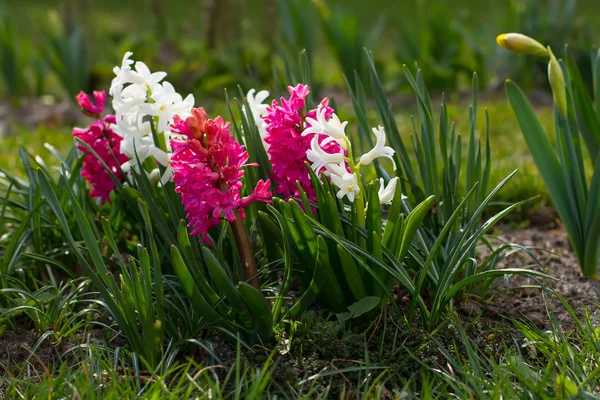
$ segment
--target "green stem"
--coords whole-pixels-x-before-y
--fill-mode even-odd
[[[352,172],[356,174],[357,178],[357,182],[359,186],[359,192],[356,196],[354,200],[356,215],[356,224],[362,227],[365,227],[365,206],[363,198],[363,193],[365,193],[365,189],[363,186],[360,171],[360,162],[356,164],[352,153],[351,144],[347,137],[344,138],[346,144],[347,152],[347,158],[349,166]]]

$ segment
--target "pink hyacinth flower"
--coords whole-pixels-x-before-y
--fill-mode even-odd
[[[271,106],[267,108],[267,114],[262,118],[265,122],[267,134],[264,140],[269,146],[267,153],[272,166],[272,180],[278,185],[274,192],[285,199],[301,196],[297,183],[308,196],[310,200],[315,200],[314,190],[305,164],[308,160],[306,154],[310,147],[310,143],[314,134],[301,135],[309,125],[306,121],[306,117],[316,118],[316,108],[305,113],[305,99],[310,92],[310,88],[303,84],[299,84],[295,87],[288,87],[290,99],[280,98],[280,105],[274,99]],[[323,150],[329,153],[337,153],[342,149],[335,141],[323,146]],[[320,102],[326,109],[325,115],[328,119],[334,111],[329,105],[329,101],[326,97]],[[320,137],[319,144],[326,138]]]
[[[99,198],[102,204],[110,201],[110,193],[115,189],[115,185],[109,173],[104,166],[103,162],[117,179],[122,182],[123,178],[120,166],[129,159],[120,152],[121,137],[114,132],[111,125],[115,123],[115,115],[108,115],[103,120],[100,116],[104,109],[104,103],[106,96],[105,91],[99,92],[94,91],[94,97],[98,105],[94,106],[88,96],[82,92],[76,97],[85,115],[96,117],[94,122],[86,128],[73,128],[72,137],[78,138],[93,150],[102,161],[97,158],[86,146],[82,145],[77,146],[84,156],[82,175],[91,185],[90,197]]]
[[[93,104],[89,96],[82,91],[75,97],[78,103],[84,113],[90,116],[99,116],[103,111],[106,98],[106,93],[103,91],[93,91],[93,95],[96,103],[96,105]]]
[[[233,223],[238,217],[245,219],[244,209],[256,202],[270,203],[271,194],[269,190],[270,181],[259,181],[251,194],[242,198],[240,192],[242,185],[241,179],[245,172],[242,168],[256,165],[247,163],[248,155],[244,148],[234,139],[229,130],[229,122],[224,122],[221,115],[214,119],[208,119],[204,108],[192,108],[192,115],[184,120],[176,116],[171,127],[173,133],[183,135],[184,139],[171,139],[172,152],[171,163],[174,174],[173,178],[177,192],[181,194],[182,200],[189,224],[193,229],[191,235],[201,235],[201,240],[212,246],[208,233],[209,229],[218,225],[222,219]]]

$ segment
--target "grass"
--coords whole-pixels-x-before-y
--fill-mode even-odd
[[[211,363],[205,352],[190,352],[162,373],[138,372],[119,358],[114,345],[108,345],[88,334],[72,338],[69,346],[48,345],[55,361],[41,360],[34,353],[28,361],[7,366],[0,387],[1,394],[10,398],[134,398],[267,398],[382,398],[444,398],[451,392],[455,398],[592,398],[600,394],[600,347],[598,333],[588,312],[581,319],[565,304],[576,319],[572,327],[558,325],[552,314],[548,315],[551,330],[543,331],[524,321],[491,321],[479,318],[469,320],[457,314],[448,315],[436,330],[429,333],[407,324],[402,316],[386,311],[371,325],[349,327],[314,313],[292,327],[290,336],[281,334],[276,342],[248,349],[215,340],[218,363]]]
[[[38,155],[42,160],[52,160],[51,152],[46,146],[47,143],[56,148],[62,155],[66,155],[73,145],[73,140],[71,136],[71,131],[72,127],[64,126],[57,127],[41,125],[35,128],[20,126],[15,126],[13,132],[8,136],[4,136],[0,135],[0,168],[6,169],[12,173],[24,175],[24,171],[21,167],[18,151],[19,146],[23,146],[30,154]]]

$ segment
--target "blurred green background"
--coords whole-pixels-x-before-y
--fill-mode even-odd
[[[589,54],[600,38],[594,22],[600,17],[599,0],[511,0],[489,1],[465,0],[188,0],[104,0],[5,0],[0,6],[0,167],[16,169],[15,146],[22,145],[42,157],[48,154],[42,143],[49,142],[62,151],[72,145],[71,127],[79,121],[73,98],[81,90],[108,90],[114,65],[119,65],[125,51],[133,50],[135,60],[144,60],[151,69],[168,71],[168,79],[181,94],[194,93],[197,106],[205,106],[214,114],[228,112],[224,100],[224,88],[235,94],[238,83],[245,90],[267,88],[276,96],[288,85],[304,79],[300,54],[305,48],[310,64],[311,86],[318,96],[329,96],[335,99],[341,117],[352,121],[344,76],[353,84],[356,76],[368,87],[369,77],[363,47],[371,50],[402,130],[408,141],[412,130],[410,116],[414,109],[413,96],[403,76],[402,65],[418,62],[434,100],[444,92],[453,105],[449,114],[460,132],[467,127],[466,101],[473,70],[478,73],[482,92],[481,105],[489,109],[492,123],[491,138],[494,160],[493,179],[497,181],[517,167],[521,170],[502,198],[508,201],[542,193],[542,203],[546,200],[543,185],[533,165],[503,92],[503,81],[509,77],[528,89],[549,128],[552,122],[544,60],[510,54],[496,45],[495,38],[499,33],[517,31],[530,35],[552,48],[557,55],[563,54],[566,42],[583,69],[589,71]],[[377,115],[373,112],[372,123],[377,124]]]

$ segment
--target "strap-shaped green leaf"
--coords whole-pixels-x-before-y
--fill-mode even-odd
[[[314,273],[310,284],[302,295],[290,309],[289,314],[292,319],[298,319],[307,308],[314,303],[324,286],[327,278],[331,271],[328,261],[329,258],[327,246],[322,236],[317,236],[317,256],[315,261],[315,265],[313,269]]]
[[[275,241],[280,247],[284,247],[284,241],[281,229],[277,225],[265,212],[259,211],[257,217],[260,225],[264,231],[268,241]]]
[[[241,296],[256,319],[256,325],[255,332],[261,340],[266,341],[271,338],[273,331],[273,319],[270,305],[268,301],[260,291],[252,286],[244,282],[239,282],[239,289]]]
[[[397,219],[394,225],[394,229],[392,234],[389,239],[389,243],[383,245],[388,248],[394,255],[398,254],[401,248],[402,242],[405,226],[405,218],[404,214],[400,214]]]
[[[202,250],[203,256],[212,279],[215,284],[229,302],[237,316],[241,325],[249,331],[253,326],[253,322],[249,311],[239,292],[232,282],[230,278],[210,249],[203,247]]]
[[[205,299],[196,286],[194,280],[185,263],[178,248],[174,244],[171,247],[171,257],[174,270],[185,293],[198,312],[209,324],[219,322],[222,318]]]
[[[279,317],[285,303],[287,294],[291,285],[292,278],[293,258],[293,246],[289,229],[288,224],[282,214],[277,211],[274,207],[268,205],[269,210],[275,215],[280,226],[281,231],[279,233],[282,237],[282,245],[284,257],[284,274],[280,291],[278,296],[274,304],[272,312],[275,323],[279,323]],[[270,217],[263,213],[263,218],[270,221]],[[259,212],[259,220],[261,214]],[[277,229],[274,225],[273,229]]]
[[[562,169],[556,154],[549,141],[544,130],[536,116],[535,112],[529,103],[521,89],[513,82],[507,81],[506,88],[509,99],[528,147],[536,165],[548,189],[549,193],[568,232],[577,232],[577,223],[576,216],[573,209],[573,205],[569,201],[567,195],[567,189],[564,183]]]
[[[589,153],[593,163],[595,163],[599,151],[600,143],[600,121],[577,66],[570,51],[565,50],[566,60],[566,64],[571,84],[578,123]]]
[[[311,268],[325,268],[328,272],[328,278],[325,283],[326,289],[322,291],[321,297],[332,309],[337,310],[344,309],[344,296],[335,273],[332,268],[329,258],[318,258],[317,243],[317,237],[308,220],[311,217],[303,212],[299,205],[292,199],[286,204],[288,207],[281,207],[282,214],[287,220],[297,257],[302,264],[302,270],[306,272],[304,279],[307,286],[309,277],[314,276],[314,272]]]
[[[276,201],[280,211],[288,223],[288,225],[294,246],[296,250],[296,255],[303,266],[303,270],[307,272],[307,278],[313,275],[311,268],[313,268],[317,255],[317,249],[316,236],[311,227],[304,216],[304,213],[297,203],[292,199],[287,203],[280,201]]]
[[[368,186],[368,200],[366,216],[366,228],[368,232],[374,232],[375,236],[367,238],[367,249],[372,252],[374,248],[374,241],[378,241],[381,246],[381,227],[382,223],[381,212],[381,208],[379,200],[378,192],[374,185],[372,184]]]
[[[337,250],[346,282],[356,302],[357,301],[367,296],[367,292],[363,283],[363,275],[361,275],[352,257],[343,247],[338,244],[337,246]]]
[[[406,255],[414,237],[425,216],[426,216],[434,202],[434,196],[430,196],[414,208],[412,212],[406,217],[403,228],[403,233],[401,241],[400,249],[397,254],[398,261],[402,261]]]

